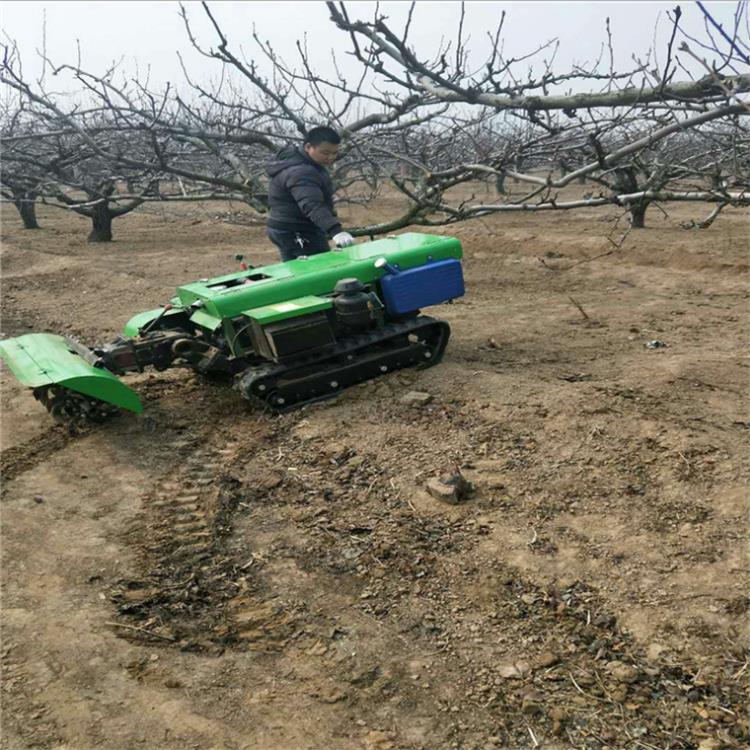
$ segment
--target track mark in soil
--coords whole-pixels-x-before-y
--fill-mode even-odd
[[[205,444],[211,440],[176,440],[166,447],[176,456],[176,465],[142,500],[144,510],[131,529],[129,541],[139,548],[143,571],[142,576],[122,582],[112,596],[124,621],[119,635],[135,640],[179,645],[183,650],[212,651],[228,646],[238,646],[258,650],[277,650],[288,634],[291,617],[280,608],[259,599],[250,573],[232,550],[230,543],[234,515],[247,498],[245,489],[230,473],[236,450],[228,446],[225,435],[221,448]]]
[[[90,428],[83,428],[73,432],[63,425],[54,424],[42,434],[24,442],[6,449],[0,455],[0,474],[5,481],[11,480],[41,464],[54,454],[66,447],[75,438],[86,432]]]
[[[13,645],[5,644],[0,655],[0,667],[2,671],[2,680],[0,686],[7,730],[11,737],[14,732],[26,742],[26,747],[43,748],[59,747],[63,740],[60,728],[50,712],[50,706],[41,700],[40,695],[41,684],[35,675],[27,667],[24,659]],[[19,721],[18,717],[23,714],[30,716],[34,721]]]

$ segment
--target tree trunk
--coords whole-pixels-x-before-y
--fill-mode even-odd
[[[30,192],[24,192],[16,195],[14,199],[14,203],[22,219],[25,229],[40,229],[39,225],[37,221],[35,210],[36,193]]]
[[[524,160],[522,156],[517,156],[514,162],[514,172],[523,172],[524,164]],[[518,184],[519,180],[516,176],[513,179],[514,184]]]
[[[108,242],[112,240],[112,214],[106,202],[93,207],[91,215],[92,221],[92,230],[88,238],[88,242]]]
[[[614,168],[614,188],[616,194],[631,194],[639,191],[636,167],[630,165],[625,165],[627,166]],[[645,214],[650,202],[647,200],[641,200],[633,203],[626,204],[630,214],[630,220],[631,228],[635,229],[640,228],[645,228]]]
[[[506,194],[506,190],[505,185],[506,174],[504,172],[495,176],[495,190],[498,195]]]
[[[645,214],[649,204],[645,202],[643,203],[637,203],[630,206],[631,222],[631,228],[645,228]]]

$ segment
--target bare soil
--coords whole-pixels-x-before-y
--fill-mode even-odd
[[[651,209],[646,230],[634,231],[609,255],[621,233],[611,212],[505,215],[435,231],[458,236],[465,247],[466,297],[431,312],[451,322],[452,336],[444,363],[428,370],[398,372],[283,417],[265,414],[247,404],[229,387],[177,371],[130,377],[146,402],[146,411],[70,435],[5,370],[2,376],[2,747],[53,749],[208,748],[222,750],[605,748],[742,748],[750,742],[748,495],[748,213],[729,209],[709,231],[679,228],[697,209],[674,205],[666,217]],[[87,221],[52,209],[40,209],[41,230],[24,231],[12,208],[3,206],[2,335],[41,330],[71,334],[90,344],[109,341],[131,315],[168,300],[177,284],[233,269],[235,252],[260,265],[277,257],[261,227],[226,224],[215,205],[151,207],[115,221],[112,244],[87,244]],[[475,491],[459,505],[443,504],[424,491],[428,480],[460,469]],[[398,399],[412,389],[432,394],[427,405],[406,407]],[[341,212],[352,223],[374,213],[348,207]]]

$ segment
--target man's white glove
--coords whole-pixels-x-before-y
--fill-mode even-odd
[[[354,239],[352,235],[348,232],[342,231],[333,236],[333,241],[337,248],[343,248],[348,246],[354,244]]]

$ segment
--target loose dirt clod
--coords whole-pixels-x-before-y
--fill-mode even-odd
[[[456,505],[459,501],[457,488],[453,485],[446,484],[440,479],[434,478],[429,480],[425,486],[429,494],[436,499],[445,502]]]
[[[465,478],[458,470],[456,473],[443,475],[439,478],[434,478],[428,481],[425,486],[427,490],[434,498],[450,504],[457,504],[467,499],[474,490],[473,484],[465,479]]]
[[[420,391],[410,391],[399,398],[399,402],[408,406],[424,406],[428,404],[433,400],[433,396],[428,393]]]

